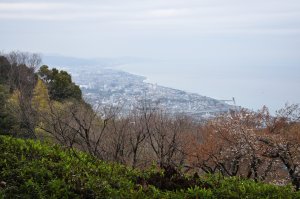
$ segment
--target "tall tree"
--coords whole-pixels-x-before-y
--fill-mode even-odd
[[[80,88],[73,82],[72,81],[71,75],[69,74],[65,71],[58,71],[58,70],[54,68],[51,70],[49,70],[48,66],[44,65],[42,65],[38,73],[43,81],[45,82],[48,88],[50,97],[51,99],[61,101],[66,99],[70,99],[72,98],[78,100],[82,100],[82,94]]]

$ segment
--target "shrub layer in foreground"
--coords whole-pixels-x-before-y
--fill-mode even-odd
[[[37,141],[17,139],[0,135],[0,198],[300,198],[300,192],[294,192],[290,186],[278,186],[261,183],[256,183],[251,180],[243,180],[236,178],[224,178],[220,176],[208,176],[199,178],[175,175],[168,175],[167,172],[158,172],[157,170],[141,171],[130,169],[122,165],[103,162],[81,152],[76,152],[63,149],[59,145],[45,144]]]

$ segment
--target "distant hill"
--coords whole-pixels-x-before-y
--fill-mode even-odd
[[[133,63],[146,61],[147,59],[142,58],[128,57],[108,58],[80,58],[68,56],[46,54],[44,55],[43,56],[43,62],[46,64],[50,66],[57,67],[83,67],[87,66],[92,67],[90,66],[95,66],[99,68],[106,67],[114,67],[123,64]]]

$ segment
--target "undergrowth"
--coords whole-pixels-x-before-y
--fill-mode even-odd
[[[195,176],[186,176],[182,174],[170,167],[167,167],[163,170],[152,169],[145,171],[134,170],[122,165],[113,163],[108,163],[94,158],[83,152],[76,152],[64,149],[60,146],[52,144],[42,143],[38,141],[17,139],[0,135],[0,198],[144,198],[254,198],[300,198],[300,193],[293,191],[292,186],[278,186],[236,178],[227,178],[217,175],[209,175],[201,177]]]

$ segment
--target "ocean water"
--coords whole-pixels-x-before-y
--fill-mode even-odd
[[[272,113],[281,108],[287,103],[300,103],[300,97],[299,89],[300,83],[300,72],[294,67],[264,67],[254,66],[242,67],[226,66],[228,67],[206,66],[195,63],[172,62],[164,61],[158,61],[156,62],[146,62],[127,64],[119,66],[118,69],[135,74],[145,76],[147,82],[191,92],[221,100],[226,100],[235,98],[237,105],[254,110],[260,109],[264,105],[268,107]]]

